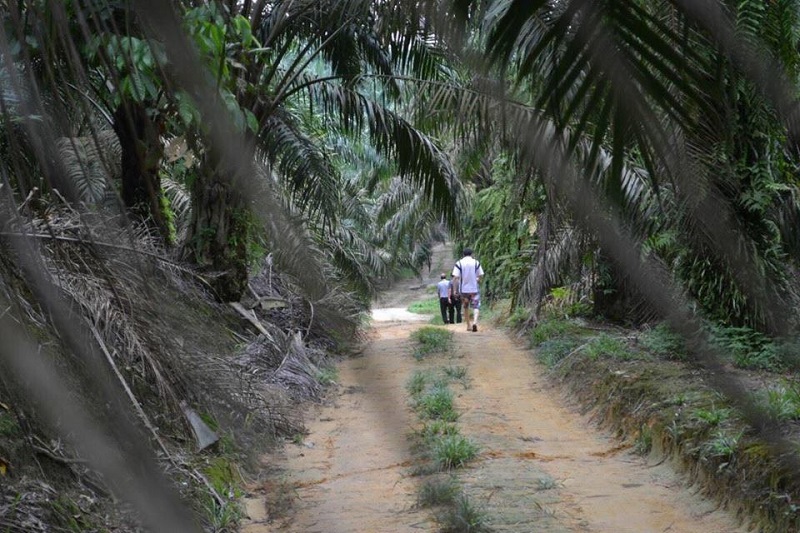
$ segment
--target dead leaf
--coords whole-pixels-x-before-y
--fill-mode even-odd
[[[6,476],[7,473],[10,467],[10,463],[2,457],[0,457],[0,476]]]

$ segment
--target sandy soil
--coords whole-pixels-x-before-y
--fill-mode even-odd
[[[686,487],[667,464],[649,463],[598,429],[588,416],[580,414],[558,390],[549,385],[543,369],[532,360],[530,353],[516,345],[504,331],[482,324],[479,333],[469,333],[452,324],[458,342],[450,363],[468,367],[471,387],[456,387],[461,432],[481,444],[480,458],[458,475],[470,498],[485,510],[494,531],[527,532],[583,531],[617,533],[629,532],[730,533],[742,531],[731,516]],[[418,363],[410,355],[409,334],[422,325],[418,322],[406,322],[396,306],[430,296],[424,290],[408,288],[393,291],[381,302],[394,312],[376,311],[370,345],[360,357],[346,360],[339,367],[339,388],[330,401],[309,416],[308,434],[302,443],[288,445],[263,460],[272,473],[269,483],[256,488],[246,507],[251,518],[242,530],[249,533],[284,531],[312,533],[437,531],[429,513],[414,507],[418,478],[409,475],[414,465],[408,438],[416,420],[407,406],[405,384]]]

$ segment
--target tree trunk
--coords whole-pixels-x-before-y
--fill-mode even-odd
[[[249,253],[247,247],[249,235],[247,206],[240,193],[218,175],[216,171],[211,171],[211,175],[196,179],[192,196],[193,200],[192,219],[186,246],[186,254],[195,261],[198,266],[214,273],[212,285],[221,301],[239,301],[247,286]]]
[[[159,169],[163,154],[163,147],[159,135],[162,124],[153,120],[148,114],[147,107],[139,103],[123,103],[114,113],[114,129],[119,138],[121,149],[122,181],[122,200],[129,210],[154,226],[167,244],[172,244],[174,240],[174,231],[169,210],[161,188]]]

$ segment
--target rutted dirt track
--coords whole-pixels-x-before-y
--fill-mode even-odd
[[[598,430],[589,417],[578,413],[555,387],[549,384],[542,368],[502,331],[482,323],[479,333],[464,332],[461,325],[451,325],[457,340],[452,364],[468,367],[471,388],[455,387],[462,433],[478,442],[482,451],[479,459],[458,473],[460,481],[472,500],[485,510],[494,531],[525,532],[587,531],[611,532],[741,532],[733,518],[683,485],[667,464],[649,463]],[[408,336],[421,322],[398,322],[396,313],[376,313],[392,321],[374,323],[371,343],[361,356],[344,361],[339,368],[339,390],[328,404],[309,415],[308,434],[302,444],[290,444],[266,459],[264,463],[283,472],[284,484],[271,483],[247,503],[251,521],[243,530],[249,533],[283,531],[312,533],[436,531],[436,526],[427,511],[414,508],[417,479],[410,474],[413,464],[408,437],[416,420],[407,405],[405,383],[418,364],[410,354]],[[294,490],[294,503],[286,516],[270,518],[265,500],[275,501],[275,495],[268,492]],[[410,291],[395,293],[389,305],[411,300],[422,295]]]

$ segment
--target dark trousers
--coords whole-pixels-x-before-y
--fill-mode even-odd
[[[442,319],[445,324],[452,323],[452,320],[448,320],[448,313],[449,303],[448,298],[440,298],[440,308]]]
[[[455,296],[448,307],[448,311],[449,323],[457,323],[462,323],[462,304],[460,296]],[[456,317],[455,322],[454,321],[454,313]]]

